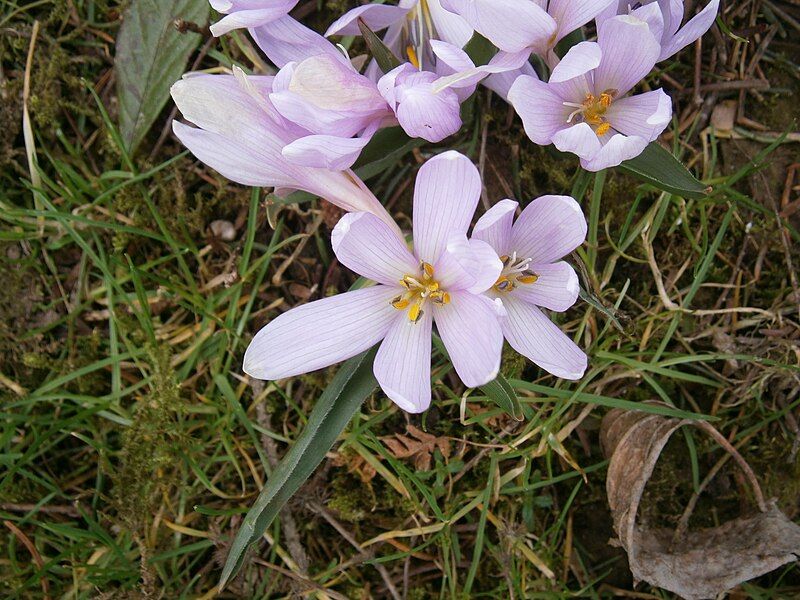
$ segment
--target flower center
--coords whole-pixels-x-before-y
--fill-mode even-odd
[[[450,303],[450,297],[448,293],[440,289],[440,285],[434,278],[434,269],[430,264],[422,262],[420,266],[420,273],[416,275],[405,275],[400,282],[401,287],[406,288],[406,292],[398,296],[391,301],[391,305],[398,310],[408,310],[408,319],[415,324],[423,316],[423,307],[428,301],[437,306],[442,306]]]
[[[564,105],[576,109],[567,117],[567,123],[572,123],[576,118],[581,117],[583,121],[592,126],[598,136],[604,135],[610,131],[611,127],[610,123],[606,120],[605,116],[608,109],[612,104],[614,99],[618,92],[613,89],[603,91],[598,97],[588,92],[583,103],[579,103],[563,102]]]
[[[429,40],[437,38],[433,22],[427,0],[419,0],[417,4],[407,13],[405,25],[403,29],[402,46],[410,63],[418,69],[423,70],[423,61],[431,61],[431,66],[426,68],[430,71],[435,64],[435,56],[430,49]]]
[[[511,256],[505,255],[500,257],[503,264],[503,269],[500,276],[492,288],[498,292],[512,292],[519,284],[527,285],[535,283],[539,277],[528,268],[531,261],[530,258],[519,259],[515,251]]]

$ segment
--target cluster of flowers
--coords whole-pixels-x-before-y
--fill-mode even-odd
[[[210,0],[212,7],[226,16],[210,28],[216,36],[244,27],[278,70],[274,76],[249,76],[235,66],[231,75],[188,74],[172,88],[173,99],[189,124],[174,122],[175,135],[201,160],[235,182],[273,188],[279,196],[303,189],[348,211],[332,232],[332,246],[340,263],[378,284],[300,306],[278,317],[258,333],[245,355],[244,371],[257,378],[278,379],[322,368],[358,354],[381,341],[373,369],[384,392],[407,412],[423,412],[430,404],[431,329],[434,322],[459,377],[470,387],[486,384],[498,374],[503,337],[519,352],[556,376],[577,380],[586,370],[586,355],[537,308],[563,312],[577,300],[579,285],[574,269],[560,259],[584,242],[587,222],[574,198],[547,195],[531,202],[513,222],[518,203],[504,199],[484,214],[467,236],[483,185],[477,170],[467,157],[449,150],[428,161],[418,172],[413,204],[413,253],[396,223],[351,168],[378,129],[399,125],[409,136],[437,143],[461,129],[460,104],[484,84],[513,105],[531,141],[578,155],[585,170],[598,171],[635,157],[666,128],[672,117],[671,100],[662,90],[629,95],[654,66],[701,36],[714,21],[720,0],[713,0],[685,26],[683,0],[400,0],[398,5],[366,4],[344,14],[321,36],[287,15],[299,0]],[[360,35],[363,26],[384,33],[383,44],[404,62],[384,74],[375,60],[366,65],[326,39],[331,35]],[[475,65],[463,48],[477,32],[499,49],[486,65]],[[598,40],[576,43],[560,59],[555,50],[561,39],[595,19]],[[530,61],[533,54],[549,79],[542,81]]]

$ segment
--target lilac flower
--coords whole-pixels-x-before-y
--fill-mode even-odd
[[[592,20],[615,0],[442,0],[442,7],[463,17],[468,24],[503,51],[514,53],[526,49],[540,55],[553,65],[558,61],[552,50],[562,38]]]
[[[291,161],[285,156],[285,149],[297,140],[308,135],[308,131],[286,120],[276,109],[269,98],[274,82],[274,77],[247,77],[237,68],[234,75],[211,75],[187,74],[171,88],[172,97],[185,118],[197,127],[174,121],[172,130],[197,158],[235,182],[252,186],[275,187],[276,191],[303,190],[319,196],[348,211],[369,211],[399,232],[392,218],[377,199],[351,171],[306,167]],[[319,139],[321,151],[327,142]]]
[[[571,48],[554,70],[547,84],[527,75],[519,77],[509,91],[509,100],[521,117],[528,137],[537,144],[545,145],[553,143],[560,151],[577,153],[585,170],[595,171],[614,166],[639,155],[650,142],[656,139],[671,120],[671,100],[661,89],[633,96],[627,95],[634,86],[651,71],[662,49],[645,22],[633,16],[625,15],[606,20],[600,28],[597,42],[582,42]]]
[[[434,71],[436,61],[429,44],[430,40],[442,40],[461,49],[473,36],[473,29],[461,18],[443,9],[439,0],[400,0],[399,5],[367,4],[348,11],[328,28],[325,35],[361,35],[357,20],[361,19],[374,31],[387,30],[383,41],[396,56],[404,57],[420,70]],[[378,68],[373,62],[366,74],[377,79]]]
[[[341,263],[378,285],[311,302],[286,312],[259,331],[245,353],[244,371],[255,378],[273,380],[313,371],[347,359],[381,342],[374,364],[374,373],[385,394],[406,411],[417,413],[426,410],[431,400],[431,333],[434,322],[460,379],[469,387],[480,386],[497,377],[503,338],[498,320],[500,305],[482,294],[496,282],[503,266],[489,244],[465,238],[482,189],[478,171],[466,157],[451,150],[428,161],[420,170],[416,181],[413,212],[414,250],[413,254],[389,226],[369,213],[346,214],[332,232],[333,250]]]
[[[284,147],[282,154],[297,164],[341,170],[351,166],[377,130],[384,124],[394,124],[394,114],[374,83],[357,72],[348,61],[343,61],[328,54],[322,54],[310,57],[298,63],[290,62],[280,70],[274,80],[269,98],[271,103],[284,119],[308,131],[310,135],[301,137]]]
[[[707,32],[713,24],[719,9],[719,0],[710,0],[703,10],[681,27],[684,18],[685,8],[683,0],[617,0],[596,17],[598,26],[615,15],[631,13],[648,22],[654,35],[661,42],[661,52],[657,61],[666,60],[688,45],[694,42]],[[651,11],[655,11],[657,18],[653,18]]]
[[[287,15],[299,1],[297,0],[210,0],[211,7],[216,11],[227,15],[209,28],[214,36],[218,37],[235,29],[256,27],[276,20]]]
[[[501,300],[507,316],[500,321],[504,336],[515,350],[552,374],[567,379],[579,379],[586,370],[587,357],[538,307],[560,312],[566,310],[575,303],[579,290],[577,275],[570,265],[559,260],[580,245],[585,239],[588,225],[576,200],[563,196],[544,196],[530,202],[514,223],[514,215],[519,203],[511,200],[503,200],[486,212],[475,225],[472,238],[486,242],[502,257],[503,269],[496,283],[487,293],[489,297]]]

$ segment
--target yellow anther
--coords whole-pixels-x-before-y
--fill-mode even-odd
[[[600,104],[605,108],[611,107],[610,106],[612,102],[613,98],[611,94],[605,92],[601,94],[600,99]]]
[[[531,284],[535,283],[538,279],[539,277],[536,275],[524,275],[517,278],[517,282],[524,284]]]
[[[418,321],[422,314],[421,307],[421,303],[417,303],[412,305],[408,313],[409,320],[414,323]]]
[[[412,45],[408,45],[406,48],[406,53],[408,57],[409,61],[415,68],[420,69],[420,65],[418,57],[416,51]]]
[[[395,309],[400,310],[404,310],[409,306],[410,302],[408,299],[401,296],[393,300],[391,304]]]
[[[530,258],[524,258],[520,259],[515,252],[512,257],[502,257],[503,269],[500,275],[493,286],[493,289],[497,292],[507,293],[513,291],[520,285],[529,285],[535,283],[540,277],[528,269]]]
[[[510,258],[510,256],[506,255],[504,255],[500,257],[500,259],[504,266],[509,262]]]
[[[611,129],[611,125],[607,122],[602,122],[596,129],[596,133],[598,136],[602,136],[608,133]]]
[[[428,300],[439,307],[450,302],[450,296],[445,291],[441,290],[439,282],[434,279],[434,270],[433,266],[422,261],[419,267],[421,275],[417,276],[406,274],[399,283],[407,291],[403,294],[396,297],[391,301],[391,305],[398,310],[408,310],[409,321],[417,323],[424,313],[422,309]]]

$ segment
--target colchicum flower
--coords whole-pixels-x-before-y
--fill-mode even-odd
[[[464,156],[451,150],[428,161],[419,171],[415,187],[413,213],[414,250],[413,254],[393,229],[369,213],[346,214],[333,230],[332,245],[339,262],[378,285],[353,291],[298,306],[279,316],[258,332],[245,354],[243,370],[254,378],[271,380],[284,378],[319,369],[352,357],[380,342],[373,369],[377,380],[388,397],[406,411],[416,413],[426,410],[431,400],[431,335],[434,322],[460,379],[469,387],[482,385],[495,378],[499,370],[502,341],[499,303],[482,294],[499,279],[502,265],[495,251],[486,243],[479,240],[468,241],[466,235],[481,192],[481,181],[476,167]]]
[[[666,60],[704,35],[713,24],[719,9],[719,0],[712,0],[694,17],[681,27],[685,11],[684,0],[617,0],[596,17],[598,27],[606,20],[620,14],[632,14],[648,22],[654,35],[661,45],[661,51],[657,61]],[[648,10],[655,10],[659,18],[653,18]]]
[[[653,68],[661,50],[647,23],[630,14],[607,19],[600,28],[597,42],[582,42],[572,47],[553,71],[548,84],[530,76],[520,76],[511,87],[508,98],[522,119],[526,133],[531,140],[540,145],[554,144],[559,150],[578,155],[584,168],[593,172],[615,166],[640,154],[648,144],[659,136],[671,121],[671,99],[660,89],[638,95],[627,95]]]
[[[325,199],[347,211],[367,211],[374,214],[399,233],[399,228],[378,200],[352,171],[303,166],[287,158],[284,150],[297,140],[308,136],[309,132],[281,116],[269,98],[275,78],[262,76],[246,76],[236,68],[233,75],[188,74],[171,87],[171,94],[183,117],[196,127],[173,121],[173,130],[182,143],[200,160],[233,181],[249,186],[274,187],[278,193],[301,189]]]
[[[495,205],[477,221],[471,238],[487,242],[500,256],[504,267],[500,276],[486,295],[502,302],[507,316],[499,321],[505,337],[514,349],[548,372],[559,377],[573,380],[582,377],[587,365],[587,358],[583,351],[542,312],[539,307],[559,312],[565,311],[575,303],[579,292],[578,278],[572,267],[560,259],[578,247],[586,238],[587,224],[579,205],[573,198],[564,196],[544,196],[531,201],[514,223],[514,216],[519,204],[511,200],[504,200]]]
[[[403,57],[420,70],[436,72],[436,58],[430,45],[430,40],[441,40],[461,49],[473,36],[473,29],[460,17],[443,9],[439,0],[400,0],[398,5],[377,4],[373,3],[358,7],[347,12],[329,27],[324,35],[361,35],[357,20],[363,19],[366,25],[373,31],[387,30],[383,40],[387,47],[399,57]],[[377,79],[377,66],[373,63],[365,73]]]
[[[512,53],[527,50],[539,55],[553,66],[558,60],[552,51],[560,40],[573,31],[588,23],[616,0],[442,0],[442,6],[447,10],[459,15],[472,27],[488,39],[501,50]]]

